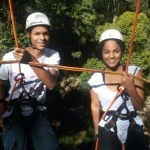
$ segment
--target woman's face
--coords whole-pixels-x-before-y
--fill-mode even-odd
[[[120,63],[121,57],[121,50],[120,46],[116,43],[117,42],[113,40],[109,40],[105,42],[102,50],[102,57],[104,62],[109,68],[113,68],[117,67]]]

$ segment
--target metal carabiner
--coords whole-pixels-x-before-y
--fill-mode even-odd
[[[20,76],[22,77],[18,79],[20,79],[20,83],[22,83],[24,78],[24,73],[20,73],[15,76],[15,81],[17,81],[19,76]]]

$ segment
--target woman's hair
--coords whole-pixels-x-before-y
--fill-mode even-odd
[[[121,50],[121,53],[122,55],[125,49],[125,45],[123,41],[118,39],[108,39],[106,40],[105,40],[99,43],[98,48],[98,52],[100,55],[101,60],[102,58],[102,50],[104,46],[106,41],[113,40],[118,44]]]

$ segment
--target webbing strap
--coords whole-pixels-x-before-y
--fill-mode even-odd
[[[136,117],[132,115],[129,111],[129,110],[126,105],[126,101],[130,98],[128,98],[128,93],[125,91],[124,90],[120,96],[122,97],[123,101],[123,102],[115,112],[114,112],[110,121],[104,125],[104,130],[100,133],[104,133],[104,131],[109,131],[116,123],[116,122],[121,114],[121,111],[125,108],[127,112],[128,118],[130,122],[133,127],[140,126],[138,125],[137,125],[133,118],[134,117]]]

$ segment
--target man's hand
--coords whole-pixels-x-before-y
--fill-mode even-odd
[[[13,51],[14,58],[22,63],[27,64],[31,61],[31,55],[28,51],[28,50],[20,48],[17,48],[14,50]]]

